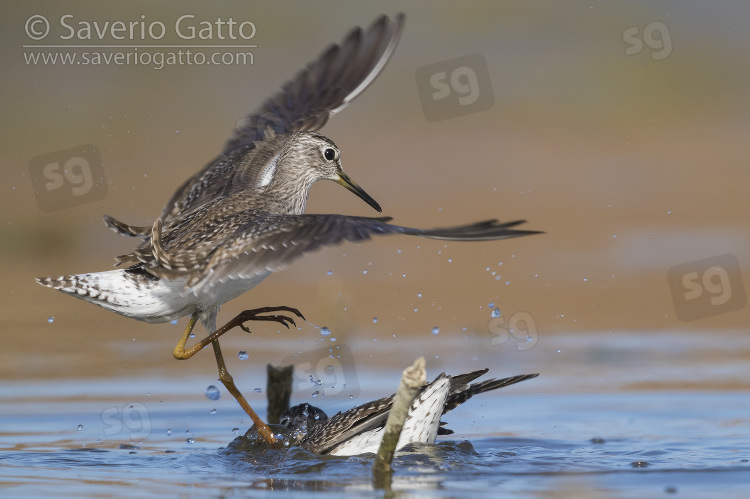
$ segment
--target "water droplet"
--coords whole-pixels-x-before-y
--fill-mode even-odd
[[[332,270],[330,270],[327,272],[327,276],[328,274],[329,276],[333,274]]]
[[[501,316],[501,312],[500,312],[499,308],[496,308],[492,311],[491,316],[491,317],[496,318]]]
[[[176,325],[178,324],[178,320],[176,319],[172,320],[171,323],[172,325]]]
[[[419,299],[420,298],[422,297],[422,293],[418,293],[417,295]]]
[[[377,323],[378,322],[378,318],[377,317],[373,317],[373,323]]]
[[[318,394],[319,396],[319,391],[315,391],[315,392],[311,394],[311,398],[317,398]]]
[[[437,335],[439,333],[439,329],[437,326],[432,328],[432,333],[433,335]]]
[[[449,258],[448,261],[450,264],[452,262],[452,258]]]
[[[331,330],[327,327],[322,327],[321,329],[321,333],[323,336],[327,336],[331,334]]]
[[[83,429],[83,425],[79,424],[77,427],[77,430],[80,431]]]
[[[257,388],[254,388],[254,392],[257,393],[261,393],[262,391],[263,390],[259,387],[255,387]]]
[[[249,356],[247,352],[243,350],[240,350],[238,353],[238,358],[241,360],[245,360],[249,358]]]
[[[169,437],[172,433],[172,430],[171,429],[167,429],[167,432],[166,432]]]
[[[195,333],[190,333],[189,337],[191,338],[195,338]]]
[[[488,308],[493,309],[495,306],[494,302],[491,302],[488,304]]]
[[[186,443],[190,445],[194,444],[195,443],[195,439],[191,438],[187,438],[189,439],[186,439]]]
[[[219,389],[215,386],[211,385],[207,387],[205,394],[206,398],[210,399],[211,400],[218,400],[220,397],[220,393]]]
[[[361,272],[366,275],[368,273],[367,269],[365,269]]]
[[[236,435],[239,434],[239,428],[236,427],[232,429],[232,433]]]
[[[48,323],[53,323],[54,321],[54,317],[50,316],[48,319]]]
[[[218,411],[214,408],[215,409],[211,409],[210,413],[211,415],[215,415],[217,412]]]

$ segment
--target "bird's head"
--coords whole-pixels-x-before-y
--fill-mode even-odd
[[[292,182],[308,189],[315,182],[319,180],[331,180],[341,185],[359,197],[380,213],[382,210],[379,204],[343,171],[341,164],[341,158],[339,149],[333,141],[318,133],[306,131],[297,133],[291,136],[285,144],[279,158],[278,163],[279,174],[283,173],[287,183]]]
[[[309,426],[328,419],[327,414],[322,410],[306,403],[304,403],[289,408],[280,415],[280,425],[293,432],[298,439],[303,438],[307,433]]]

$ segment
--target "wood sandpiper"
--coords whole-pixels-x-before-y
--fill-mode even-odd
[[[280,425],[293,443],[315,453],[345,456],[367,453],[377,453],[385,426],[395,395],[369,402],[329,417],[321,409],[305,403],[291,407],[281,414]],[[524,374],[496,380],[492,379],[476,383],[470,383],[485,374],[489,369],[484,369],[456,376],[441,374],[431,383],[425,385],[417,395],[410,406],[397,446],[397,450],[410,443],[434,443],[438,435],[448,435],[453,433],[441,420],[442,416],[465,402],[474,395],[501,388],[536,377],[539,374]],[[245,435],[231,447],[253,445],[258,441],[258,431],[252,426]]]
[[[120,234],[143,237],[143,241],[133,252],[116,258],[116,270],[36,279],[39,283],[131,318],[152,323],[167,322],[190,314],[190,320],[173,353],[175,359],[188,359],[211,342],[222,381],[270,443],[275,440],[272,433],[251,408],[228,373],[217,338],[237,326],[248,332],[246,321],[273,321],[287,326],[295,321],[281,312],[303,317],[299,310],[284,306],[246,310],[220,328],[215,327],[220,305],[255,287],[272,272],[281,270],[299,257],[322,246],[369,239],[372,235],[400,234],[459,241],[496,240],[536,233],[513,228],[524,221],[501,224],[494,220],[464,226],[427,230],[403,227],[387,223],[390,218],[370,218],[335,215],[304,214],[310,187],[318,180],[336,181],[380,212],[380,206],[342,170],[339,150],[333,141],[315,132],[373,82],[393,53],[405,19],[401,13],[393,19],[381,15],[368,29],[355,28],[338,44],[333,44],[240,124],[221,155],[178,188],[151,227],[132,226],[105,215],[105,225]],[[185,346],[198,319],[210,334],[190,348]]]

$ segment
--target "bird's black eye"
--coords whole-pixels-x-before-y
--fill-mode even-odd
[[[331,148],[327,148],[324,152],[324,156],[326,160],[330,161],[334,160],[336,156],[336,151]]]

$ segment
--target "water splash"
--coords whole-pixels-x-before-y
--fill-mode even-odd
[[[218,400],[220,397],[220,393],[219,389],[215,386],[213,385],[209,385],[206,390],[205,393],[206,398],[210,400]]]

